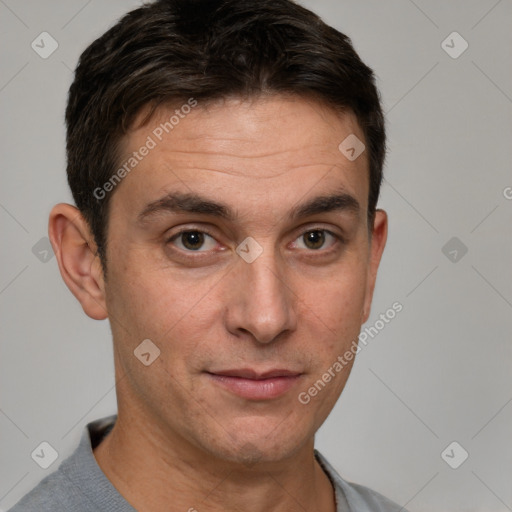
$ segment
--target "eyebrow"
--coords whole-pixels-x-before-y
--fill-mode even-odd
[[[235,220],[237,216],[228,205],[194,193],[170,192],[161,198],[147,204],[137,217],[138,223],[143,224],[153,217],[163,213],[191,213],[207,215],[231,221]],[[317,214],[337,211],[351,213],[356,215],[360,213],[361,207],[356,198],[345,192],[341,191],[333,194],[320,195],[294,207],[287,215],[288,220],[292,221]]]

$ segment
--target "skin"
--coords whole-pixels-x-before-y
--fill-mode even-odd
[[[110,200],[106,281],[88,225],[73,205],[57,204],[50,214],[49,232],[63,278],[91,319],[109,318],[113,333],[119,417],[113,430],[94,452],[97,462],[114,486],[138,511],[243,511],[256,512],[301,510],[331,512],[335,510],[333,487],[313,455],[314,435],[329,414],[344,387],[352,365],[345,367],[306,406],[297,399],[348,349],[368,317],[379,263],[387,236],[387,215],[378,209],[372,227],[367,224],[369,179],[367,152],[350,162],[337,148],[350,133],[365,140],[353,113],[339,114],[315,102],[296,97],[273,96],[242,101],[234,99],[194,108],[116,187]],[[288,369],[300,373],[289,391],[271,400],[244,399],[219,385],[207,372],[233,368]],[[231,206],[237,217],[231,221],[204,214],[161,212],[140,223],[136,218],[146,205],[171,191],[195,192]],[[289,221],[287,213],[310,198],[341,190],[357,200],[360,209],[324,212]],[[173,108],[161,107],[146,126],[136,125],[123,139],[125,156],[141,147],[156,126],[173,114]],[[150,339],[162,351],[150,366],[144,366],[133,354],[143,339]],[[190,237],[166,241],[181,228],[209,231],[200,250],[190,250]],[[264,251],[250,264],[234,251],[250,235]],[[312,231],[321,237],[316,246],[304,236]],[[322,230],[326,230],[343,237],[343,242]]]

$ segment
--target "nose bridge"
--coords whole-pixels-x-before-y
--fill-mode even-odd
[[[234,323],[231,328],[250,332],[258,342],[263,343],[271,342],[283,331],[293,329],[295,321],[294,300],[294,294],[289,283],[287,283],[284,268],[277,256],[273,247],[269,243],[264,248],[250,239],[244,247],[244,242],[236,249],[241,257],[238,263],[237,276],[239,280],[235,303],[231,305],[233,309],[231,318]]]

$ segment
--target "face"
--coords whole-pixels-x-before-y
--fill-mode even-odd
[[[299,399],[350,348],[368,314],[379,259],[385,240],[385,213],[377,212],[375,228],[367,225],[368,161],[366,153],[351,161],[337,147],[349,134],[364,138],[353,114],[339,115],[316,103],[297,98],[272,97],[250,101],[230,100],[204,107],[198,104],[167,133],[157,130],[175,111],[161,108],[146,126],[133,129],[123,141],[126,157],[148,143],[148,135],[155,144],[117,187],[111,198],[108,232],[106,302],[115,342],[119,411],[157,426],[165,438],[229,461],[281,460],[308,445],[338,399],[350,372],[351,361],[306,404]],[[158,357],[146,367],[133,352],[147,338],[161,351]]]

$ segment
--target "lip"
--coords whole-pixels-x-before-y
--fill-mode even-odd
[[[283,369],[274,369],[262,372],[259,372],[252,369],[230,369],[206,373],[211,380],[225,389],[239,396],[248,400],[269,400],[277,398],[283,395],[293,388],[303,375],[299,372]]]

